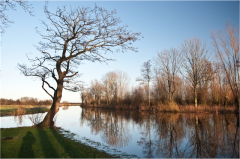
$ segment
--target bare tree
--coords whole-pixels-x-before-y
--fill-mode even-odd
[[[81,94],[82,106],[89,106],[89,103],[90,105],[93,100],[93,98],[89,88],[88,89],[86,88],[83,90],[81,90],[81,92],[80,96]]]
[[[97,100],[97,104],[100,105],[100,100],[103,93],[103,87],[101,83],[96,79],[94,80],[92,80],[91,83],[90,90],[93,95],[94,95],[95,99],[95,105]]]
[[[175,76],[177,75],[179,66],[178,50],[174,49],[176,48],[172,48],[169,50],[164,50],[160,53],[158,53],[157,57],[154,61],[156,66],[155,69],[159,70],[159,71],[163,77],[164,77],[167,82],[168,88],[169,97],[169,101],[172,101],[175,91]]]
[[[117,77],[117,81],[119,96],[122,102],[124,90],[126,89],[129,83],[130,79],[129,75],[127,73],[123,71],[116,71]]]
[[[116,72],[112,72],[114,71],[110,72],[109,72],[102,77],[103,86],[105,93],[105,95],[107,99],[107,105],[110,104],[111,104],[113,97],[116,97],[117,89],[117,76]]]
[[[80,65],[81,61],[85,60],[105,62],[112,59],[107,58],[104,54],[110,52],[114,53],[119,50],[125,51],[128,50],[136,51],[136,48],[131,45],[137,40],[140,33],[135,33],[129,32],[125,26],[119,26],[120,20],[119,18],[115,17],[116,11],[109,12],[103,8],[96,6],[92,9],[88,7],[76,8],[67,10],[66,6],[60,8],[58,7],[55,13],[49,11],[46,4],[44,11],[47,18],[50,22],[49,24],[42,20],[43,27],[45,28],[45,32],[43,33],[39,31],[38,32],[46,42],[39,42],[40,47],[36,47],[42,55],[41,57],[35,57],[35,59],[28,59],[33,63],[30,68],[23,64],[19,64],[18,66],[21,72],[26,76],[33,76],[42,80],[42,87],[47,94],[53,99],[53,104],[43,121],[39,126],[44,127],[54,127],[53,117],[58,112],[63,90],[64,89],[71,91],[79,91],[80,87],[76,84],[78,75],[76,68]],[[49,79],[53,79],[57,85],[55,88],[49,81]],[[51,94],[45,87],[46,84],[53,93]]]
[[[12,24],[13,22],[13,21],[9,19],[9,18],[6,13],[6,11],[10,9],[15,10],[16,10],[16,4],[20,5],[24,11],[29,13],[32,17],[34,14],[33,15],[32,5],[26,0],[1,0],[0,7],[1,7],[0,12],[0,17],[1,23],[0,27],[1,31],[1,34],[5,33],[5,29],[9,27],[11,22]]]
[[[165,102],[167,99],[168,94],[167,91],[168,91],[167,88],[166,80],[160,75],[161,74],[157,72],[159,71],[155,72],[155,78],[153,84],[154,98],[156,101],[157,102]]]
[[[238,107],[238,112],[239,110],[240,93],[239,95],[240,88],[240,82],[239,77],[240,79],[239,72],[240,59],[239,40],[239,28],[236,26],[234,24],[232,28],[230,24],[231,23],[227,23],[225,35],[222,31],[218,31],[212,32],[211,36],[213,40],[213,45],[218,56],[221,64],[221,66],[225,73],[235,99],[236,106]]]
[[[194,92],[194,98],[195,108],[197,108],[197,87],[201,81],[205,80],[205,81],[210,79],[212,74],[208,73],[211,68],[207,59],[209,58],[208,56],[208,52],[206,48],[206,45],[197,37],[196,37],[192,39],[186,40],[182,43],[181,50],[182,57],[181,60],[181,69],[182,67],[181,73],[187,81],[193,90]]]
[[[143,63],[141,71],[141,77],[139,77],[135,80],[138,81],[142,81],[143,83],[147,82],[148,84],[148,93],[149,107],[150,109],[150,82],[153,78],[153,74],[151,68],[152,64],[151,66],[151,62],[149,59],[148,61]]]

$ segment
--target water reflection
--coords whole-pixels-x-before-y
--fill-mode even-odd
[[[76,106],[60,108],[60,110],[54,118],[57,127],[61,127],[66,130],[78,135],[82,141],[83,138],[94,141],[97,146],[105,144],[120,151],[130,154],[134,154],[139,157],[152,158],[203,158],[232,157],[239,158],[239,116],[234,114],[189,114],[167,113],[157,113],[153,114],[148,112],[126,111],[102,109],[83,109]],[[29,126],[33,125],[32,122],[29,124],[30,118],[34,118],[36,122],[41,122],[46,114],[47,113],[34,116],[25,115],[17,117],[1,117],[1,127],[9,127],[15,118],[15,122],[22,126],[28,124]],[[19,126],[17,124],[13,127]]]
[[[69,106],[63,106],[63,109],[61,110],[68,110]]]
[[[162,114],[155,118],[156,136],[155,144],[157,148],[156,152],[156,156],[160,155],[167,158],[174,157],[184,157],[184,152],[180,148],[184,146],[182,146],[183,140],[186,135],[186,128],[184,124],[185,122],[183,117],[182,114]]]
[[[239,116],[232,114],[217,115],[209,114],[184,114],[164,113],[152,114],[148,112],[121,111],[115,110],[114,111],[97,109],[83,109],[80,120],[82,124],[86,121],[93,134],[99,134],[104,142],[110,145],[118,148],[126,146],[131,142],[136,142],[139,147],[140,145],[141,154],[136,154],[142,157],[151,158],[156,157],[173,158],[202,158],[225,157],[239,157]],[[130,128],[132,124],[132,128],[137,127],[140,136],[137,141],[131,141],[132,135]]]
[[[14,120],[18,127],[21,125],[22,125],[24,116],[22,115],[18,115],[20,116],[14,116]]]
[[[100,133],[100,135],[103,141],[108,144],[114,147],[119,148],[126,146],[127,146],[131,139],[131,134],[126,125],[128,124],[121,116],[121,112],[114,111],[102,112],[102,110],[98,109],[93,110],[89,109],[83,109],[81,116],[81,126],[84,122],[88,122],[88,124],[91,128],[91,133],[95,134],[96,135]]]
[[[4,116],[0,117],[0,128],[9,128],[20,127],[33,126],[35,124],[40,123],[43,119],[45,117],[46,113],[35,113],[37,114],[32,114],[13,116]]]
[[[196,115],[195,118],[190,120],[189,125],[190,126],[193,128],[189,137],[189,140],[185,149],[184,148],[185,155],[186,157],[195,158],[205,158],[217,156],[218,152],[218,145],[216,141],[212,140],[215,134],[212,131],[209,120],[203,117],[201,118],[200,116]]]
[[[140,141],[137,141],[139,146],[143,147],[142,148],[142,151],[145,156],[145,157],[149,158],[153,158],[154,157],[153,153],[155,150],[154,142],[152,141],[151,134],[152,125],[151,124],[151,114],[148,112],[146,112],[144,116],[143,120],[145,120],[142,127],[143,128],[140,132],[140,133],[142,136],[140,139]],[[144,113],[140,114],[143,116],[142,114]]]

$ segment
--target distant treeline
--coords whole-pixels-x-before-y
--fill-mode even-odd
[[[52,104],[52,100],[49,99],[45,100],[40,100],[36,98],[30,97],[23,97],[21,98],[16,100],[10,99],[1,98],[0,101],[1,99],[1,105],[50,105]]]
[[[129,89],[128,84],[125,79],[129,79],[129,75],[125,72],[121,71],[112,71],[107,73],[103,76],[101,80],[96,79],[91,81],[90,87],[81,92],[81,98],[84,106],[94,106],[109,105],[107,106],[123,105],[127,107],[132,106],[130,107],[136,108],[148,105],[148,97],[149,93],[147,84],[141,84],[137,86],[133,87]],[[153,81],[150,87],[150,96],[151,100],[150,102],[151,106],[155,106],[168,103],[172,100],[174,102],[178,105],[194,105],[194,95],[193,90],[180,75],[177,75],[174,80],[174,92],[170,100],[169,93],[168,81],[162,76],[156,76],[156,80]],[[237,100],[233,94],[224,74],[214,74],[211,80],[205,81],[199,84],[197,88],[197,100],[198,104],[203,105],[210,105],[227,106],[231,106],[235,105],[235,100]]]

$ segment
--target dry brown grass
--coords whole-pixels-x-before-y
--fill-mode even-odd
[[[131,109],[136,109],[133,105],[121,104],[117,105],[116,104],[116,109],[126,110]]]
[[[224,106],[212,105],[198,105],[198,107],[196,109],[194,105],[178,105],[177,103],[173,102],[168,102],[164,104],[160,102],[156,105],[152,106],[154,112],[171,112],[190,113],[215,113],[215,114],[227,112],[228,113],[234,113],[236,109],[234,106],[230,106],[226,108]],[[148,111],[150,110],[148,104],[144,103],[141,103],[138,107],[134,105],[129,105],[125,104],[119,105],[121,104],[115,105],[114,104],[108,105],[103,104],[99,105],[89,105],[85,107],[98,108],[117,109],[122,110],[131,110],[129,109],[143,111]]]
[[[180,110],[178,105],[174,102],[168,102],[165,104],[163,104],[160,102],[153,108],[157,111],[168,112],[179,112],[179,110]]]
[[[63,102],[59,104],[59,107],[68,106],[80,106],[82,104],[80,103],[71,103],[67,102]]]
[[[145,102],[142,102],[139,107],[139,111],[146,111],[150,109],[148,104],[144,103]]]
[[[19,116],[27,114],[26,113],[25,108],[22,106],[19,107],[15,110],[13,115],[15,116]]]
[[[29,105],[1,105],[0,110],[14,109],[16,109],[20,107],[23,108],[29,108],[42,107],[42,106],[35,105],[37,106]],[[45,104],[44,106],[46,106]]]
[[[70,103],[67,101],[63,101],[62,104],[64,106],[70,106]]]
[[[236,109],[234,106],[229,107],[225,108],[224,106],[210,105],[198,105],[198,106],[196,109],[194,105],[182,105],[184,106],[180,106],[180,112],[192,112],[196,113],[194,112],[210,113],[217,113],[215,114],[226,112],[230,113],[234,113]]]

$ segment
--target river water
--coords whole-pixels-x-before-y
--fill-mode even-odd
[[[82,108],[79,106],[71,106],[69,107],[61,107],[59,111],[54,118],[56,126],[62,128],[61,131],[65,136],[92,146],[106,151],[110,153],[119,155],[123,157],[160,158],[168,158],[172,157],[177,158],[194,158],[198,157],[205,158],[211,157],[212,158],[223,157],[228,158],[232,157],[239,158],[239,121],[239,116],[232,114],[198,114],[190,113],[186,114],[180,113],[158,113],[140,112],[128,110],[127,111],[117,110]],[[9,116],[1,117],[1,128],[19,127],[26,126],[32,126],[34,121],[36,123],[42,121],[46,113],[38,113],[40,114],[17,116],[19,117]]]

